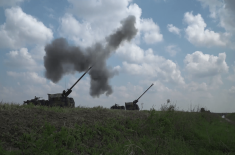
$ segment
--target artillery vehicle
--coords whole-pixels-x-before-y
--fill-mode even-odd
[[[65,91],[64,89],[62,93],[52,94],[48,94],[48,100],[39,100],[40,97],[36,97],[35,95],[35,98],[30,100],[24,101],[24,105],[29,104],[37,105],[48,106],[52,107],[52,106],[69,107],[73,108],[75,107],[75,103],[73,98],[72,97],[68,97],[69,95],[72,91],[72,89],[83,77],[92,67],[92,65],[79,79],[75,82],[71,88],[67,89],[67,91]]]
[[[205,108],[201,108],[200,112],[205,112],[210,113],[210,110],[205,110]]]
[[[125,110],[125,107],[124,106],[120,106],[117,104],[113,105],[110,109],[116,109]]]
[[[137,103],[140,98],[150,89],[150,87],[151,87],[155,84],[152,84],[141,96],[137,99],[132,102],[125,102],[125,106],[126,110],[139,110],[139,107]]]
[[[33,103],[35,105],[42,105],[43,104],[44,105],[45,104],[45,100],[40,100],[38,99],[42,97],[36,97],[35,95],[35,98],[30,100],[24,101],[24,104],[28,104]]]

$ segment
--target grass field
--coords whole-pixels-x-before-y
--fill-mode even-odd
[[[208,113],[202,113],[194,111],[188,112],[176,111],[174,106],[162,106],[161,111],[157,111],[153,108],[149,111],[134,111],[112,110],[101,107],[88,108],[84,107],[69,108],[47,107],[28,105],[21,106],[16,104],[6,104],[0,103],[0,155],[17,155],[19,154],[30,155],[34,154],[39,155],[65,155],[82,154],[86,155],[90,154],[95,155],[142,155],[144,154],[149,155],[160,154],[164,155],[168,154],[181,155],[210,155],[235,154],[235,125],[226,121],[216,114]],[[230,119],[234,118],[233,114]]]

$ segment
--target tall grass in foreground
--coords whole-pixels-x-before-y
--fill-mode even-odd
[[[29,133],[24,133],[11,141],[18,150],[11,151],[3,149],[4,141],[1,141],[0,154],[7,155],[23,154],[27,155],[36,154],[40,155],[43,154],[57,155],[62,154],[70,155],[77,154],[87,154],[98,155],[103,154],[118,155],[122,154],[125,155],[144,154],[148,155],[157,154],[173,154],[180,155],[184,154],[191,155],[206,155],[235,154],[235,126],[227,123],[220,118],[213,114],[196,112],[186,112],[176,111],[176,105],[166,104],[161,106],[161,111],[156,111],[153,107],[148,113],[148,117],[144,119],[134,119],[135,115],[129,118],[120,116],[116,119],[111,119],[107,118],[104,122],[99,123],[95,122],[91,125],[86,124],[80,125],[75,124],[74,128],[69,128],[62,126],[59,131],[52,124],[52,122],[45,121],[43,126],[39,129],[36,129]],[[62,109],[54,107],[53,108],[28,106],[8,105],[0,105],[0,110],[10,110],[20,108],[27,108],[32,111],[36,108],[41,108],[44,110],[52,110],[56,112],[68,112],[71,110],[82,110],[87,109],[82,107],[73,109],[67,108]],[[106,109],[101,107],[95,107],[90,110],[99,110],[101,114]],[[118,111],[119,110],[113,110],[113,114]]]

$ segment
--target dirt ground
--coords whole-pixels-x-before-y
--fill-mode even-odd
[[[235,125],[235,122],[230,120],[229,119],[225,117],[224,119],[230,123]]]

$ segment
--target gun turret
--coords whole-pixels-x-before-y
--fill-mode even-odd
[[[139,107],[137,103],[140,98],[150,89],[150,87],[151,87],[155,84],[152,84],[141,96],[137,99],[132,102],[125,102],[126,111],[127,110],[139,110]]]
[[[152,84],[142,95],[137,99],[132,102],[135,104],[136,104],[141,97],[150,89],[150,87],[151,87],[155,84]]]
[[[87,71],[76,81],[70,89],[67,89],[67,91],[64,90],[62,94],[63,97],[67,97],[72,91],[72,89],[83,77],[93,66],[92,66],[90,67],[89,67]]]

